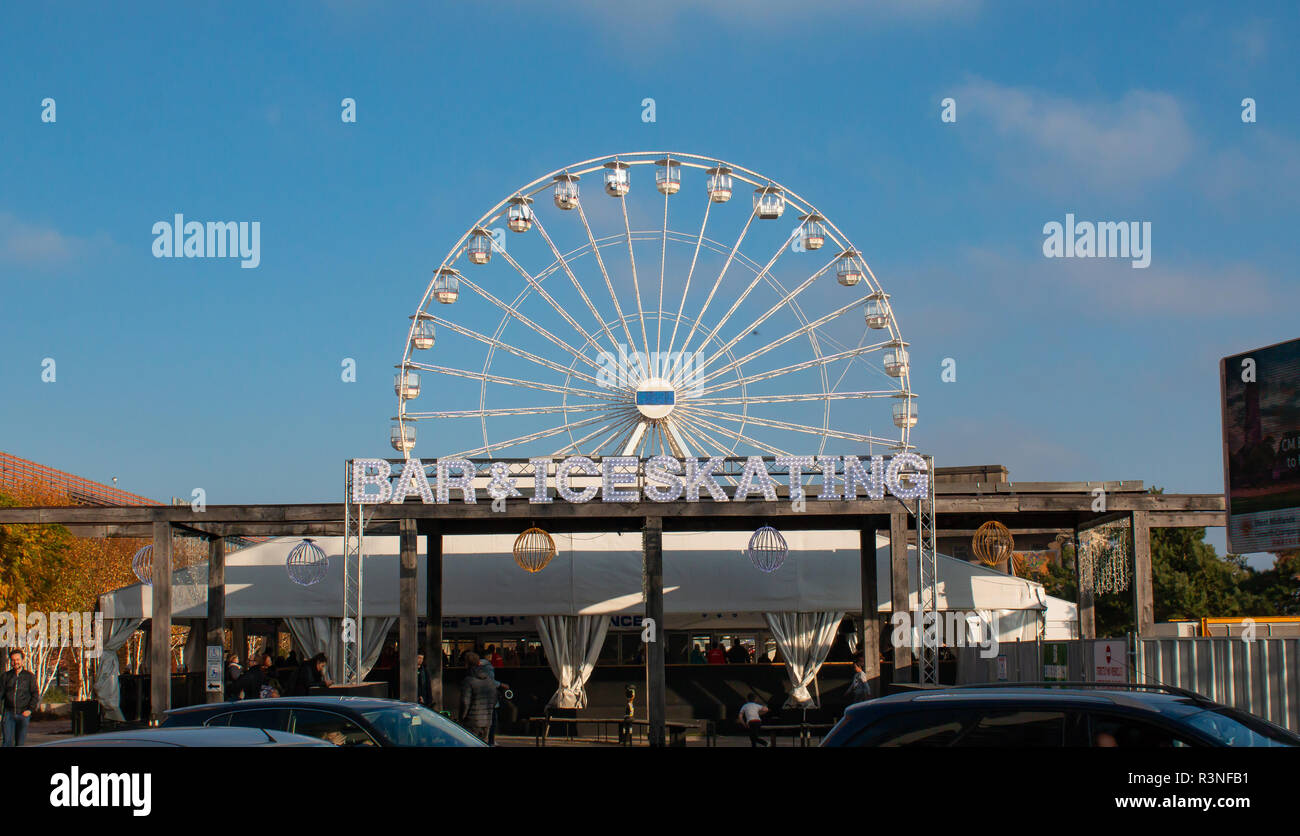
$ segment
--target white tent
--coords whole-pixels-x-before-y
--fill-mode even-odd
[[[688,629],[729,615],[728,626],[763,626],[763,613],[832,611],[861,612],[858,532],[785,532],[791,553],[782,567],[768,575],[755,568],[745,555],[748,532],[664,533],[664,606],[668,629]],[[469,535],[444,537],[444,613],[445,617],[632,614],[642,612],[640,534],[556,534],[557,556],[538,574],[528,574],[513,564],[513,535]],[[283,564],[298,538],[280,538],[228,555],[226,571],[226,618],[272,618],[339,617],[342,609],[343,538],[328,537],[315,540],[330,560],[324,581],[306,588],[290,581]],[[1046,596],[1042,585],[943,555],[939,557],[938,610],[996,612],[1001,618],[1000,640],[1034,640],[1043,622],[1051,629],[1045,638],[1065,638],[1076,605]],[[368,537],[365,541],[363,614],[367,617],[398,616],[398,537]],[[200,564],[174,576],[173,618],[202,619],[206,612],[206,565]],[[99,603],[105,619],[148,618],[152,606],[150,586],[139,583],[102,595]],[[878,612],[889,613],[889,551],[886,537],[877,539]],[[909,548],[910,609],[918,609],[916,550]],[[419,613],[424,613],[424,560],[418,562]]]

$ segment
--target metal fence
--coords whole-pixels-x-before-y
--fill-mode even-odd
[[[1126,644],[1130,651],[1126,666],[1133,682],[1174,686],[1194,691],[1212,700],[1243,710],[1300,733],[1300,638],[1260,638],[1248,642],[1236,637],[1131,639]],[[1055,670],[1050,678],[1063,678],[1072,681],[1094,681],[1096,644],[1118,644],[1120,640],[1097,639],[1062,642],[1022,642],[1001,644],[987,657],[980,647],[954,648],[957,662],[956,683],[1027,682],[1047,679],[1045,654],[1051,655],[1048,645],[1065,644],[1065,671]]]
[[[1300,733],[1300,638],[1267,638],[1244,641],[1238,637],[1147,639],[1139,641],[1135,664],[1135,681],[1176,686],[1197,692],[1215,701],[1238,708]]]

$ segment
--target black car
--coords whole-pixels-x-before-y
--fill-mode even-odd
[[[446,717],[416,704],[381,698],[313,696],[246,700],[192,706],[169,711],[160,725],[165,728],[192,726],[258,728],[310,736],[342,746],[409,747],[479,747],[487,745],[477,737]]]
[[[821,744],[828,747],[1150,747],[1300,746],[1300,736],[1245,712],[1221,705],[1192,692],[1160,686],[1098,686],[1088,683],[1002,684],[994,686],[972,686],[902,692],[851,706]]]

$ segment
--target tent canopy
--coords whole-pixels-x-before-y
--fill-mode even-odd
[[[511,535],[466,535],[444,537],[444,616],[633,614],[642,611],[640,534],[605,533],[554,535],[558,554],[543,571],[531,575],[513,564]],[[745,532],[664,533],[664,614],[684,616],[718,612],[861,611],[858,532],[784,532],[791,551],[783,566],[768,575],[755,568],[744,553],[750,535]],[[279,538],[228,555],[226,563],[226,617],[241,618],[338,616],[342,610],[343,538],[328,537],[315,540],[329,558],[325,580],[306,588],[288,578],[284,561],[298,538]],[[1042,585],[940,554],[938,610],[1046,611],[1052,603],[1058,611],[1066,602],[1049,602]],[[367,616],[398,616],[398,537],[371,537],[365,539],[363,614]],[[173,618],[205,618],[207,570],[203,563],[173,575]],[[152,612],[151,586],[137,583],[102,595],[99,603],[105,618],[148,617]],[[879,612],[890,612],[888,538],[878,537],[876,562]],[[424,612],[425,561],[418,563],[419,612]],[[917,552],[909,547],[909,586],[917,584]],[[918,608],[916,591],[911,592],[910,609]]]

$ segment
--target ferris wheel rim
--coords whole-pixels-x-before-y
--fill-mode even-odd
[[[756,191],[779,192],[788,206],[800,214],[801,222],[808,218],[816,218],[827,232],[827,236],[836,246],[832,251],[839,250],[842,255],[851,255],[856,263],[860,265],[871,293],[867,298],[884,300],[885,312],[885,326],[891,338],[889,342],[882,345],[900,348],[908,344],[902,338],[901,330],[882,286],[862,253],[832,220],[801,195],[779,182],[756,171],[718,157],[671,151],[635,151],[603,155],[564,166],[537,178],[511,193],[492,207],[473,223],[457,240],[434,272],[434,278],[429,282],[412,319],[399,368],[404,371],[409,368],[429,368],[412,360],[414,338],[423,318],[428,316],[425,312],[433,293],[436,278],[450,269],[460,278],[464,278],[463,274],[451,267],[465,252],[466,245],[472,236],[480,233],[494,221],[502,217],[503,211],[513,205],[532,202],[532,197],[550,187],[562,176],[575,181],[582,176],[606,168],[608,162],[617,162],[625,169],[634,166],[670,164],[711,171],[726,170],[732,177],[756,187]],[[680,236],[689,234],[669,229],[667,219],[668,195],[675,192],[665,192],[665,204],[660,267],[660,300],[658,308],[651,311],[656,314],[656,347],[661,346],[663,319],[668,312],[663,308],[663,272],[669,233]],[[829,386],[825,365],[819,365],[824,397],[822,427],[824,432],[829,431],[830,411],[830,397],[838,387],[848,369],[847,364],[835,386]],[[830,338],[825,334],[819,335],[795,301],[788,307],[807,329],[807,334],[815,356],[819,359],[823,356],[818,343],[818,338]],[[906,399],[910,403],[915,397],[910,386],[910,366],[905,365],[901,375],[890,374],[899,387],[888,396]],[[602,240],[609,239],[609,245],[626,239],[630,256],[634,233],[628,220],[625,198],[620,196],[625,222],[625,233],[602,236]],[[486,377],[480,378],[480,403],[481,425],[484,435],[484,446],[490,449],[490,441],[487,437],[486,426],[486,391],[488,381]],[[398,414],[395,419],[396,425],[404,434],[407,421],[420,420],[415,417],[408,417],[407,401],[399,395]],[[600,248],[592,234],[581,202],[575,198],[575,205],[588,233],[592,253],[600,260]],[[699,256],[699,248],[705,239],[704,231],[712,205],[710,201],[706,206],[691,271],[694,272],[695,259]],[[900,441],[887,440],[881,437],[881,443],[888,441],[894,446],[909,450],[910,425],[900,427],[902,431]],[[638,305],[638,317],[642,327],[644,344],[649,347],[648,335],[645,330],[645,310],[640,307],[642,299],[638,286],[636,297]],[[714,340],[736,306],[733,307],[705,338],[705,346]],[[708,305],[707,300],[682,348],[688,345],[694,332],[700,325]],[[779,286],[780,282],[765,269],[760,271],[754,282],[764,278],[771,284]],[[681,309],[672,317],[674,324],[673,338],[670,338],[670,350],[683,314]],[[777,251],[769,265],[777,259],[786,245],[790,244],[797,232],[796,228]],[[489,367],[497,349],[489,344],[489,352],[485,362],[485,369]],[[510,318],[508,312],[498,323],[497,339]],[[627,319],[631,317],[631,313],[615,317],[627,331]],[[726,271],[725,267],[713,286],[715,293]],[[823,434],[819,452],[823,451],[830,435]],[[636,281],[636,271],[635,256],[631,257],[634,281]],[[617,311],[619,301],[611,286],[610,290]],[[578,329],[588,342],[594,344],[592,336]],[[410,447],[401,450],[405,458],[411,458]],[[742,230],[741,236],[734,247],[737,252],[745,234]],[[687,293],[683,292],[679,308],[684,308]],[[822,274],[834,264],[834,260],[814,276]],[[542,228],[541,220],[534,217],[534,221],[540,232]],[[548,276],[553,274],[555,262],[548,269]],[[751,215],[749,222],[753,221],[758,209],[755,205],[755,213]],[[757,264],[742,253],[742,259]],[[570,271],[570,277],[577,286],[577,280]],[[548,242],[554,251],[559,254],[548,237]],[[738,338],[733,338],[727,349],[736,342]],[[528,276],[516,263],[515,267]],[[607,325],[604,319],[600,318],[602,325]],[[719,350],[715,358],[725,352]],[[566,383],[572,378],[566,374]],[[865,331],[859,345],[867,335]],[[686,288],[689,292],[689,275]],[[731,445],[733,450],[740,442]],[[649,235],[653,230],[643,230]],[[608,274],[603,276],[608,284]],[[576,356],[570,367],[577,362]],[[473,281],[468,281],[475,290]],[[629,333],[629,344],[633,344]],[[563,268],[568,271],[566,263]],[[504,248],[498,251],[504,253]],[[537,276],[543,275],[540,271]],[[567,391],[564,396],[567,400]]]

